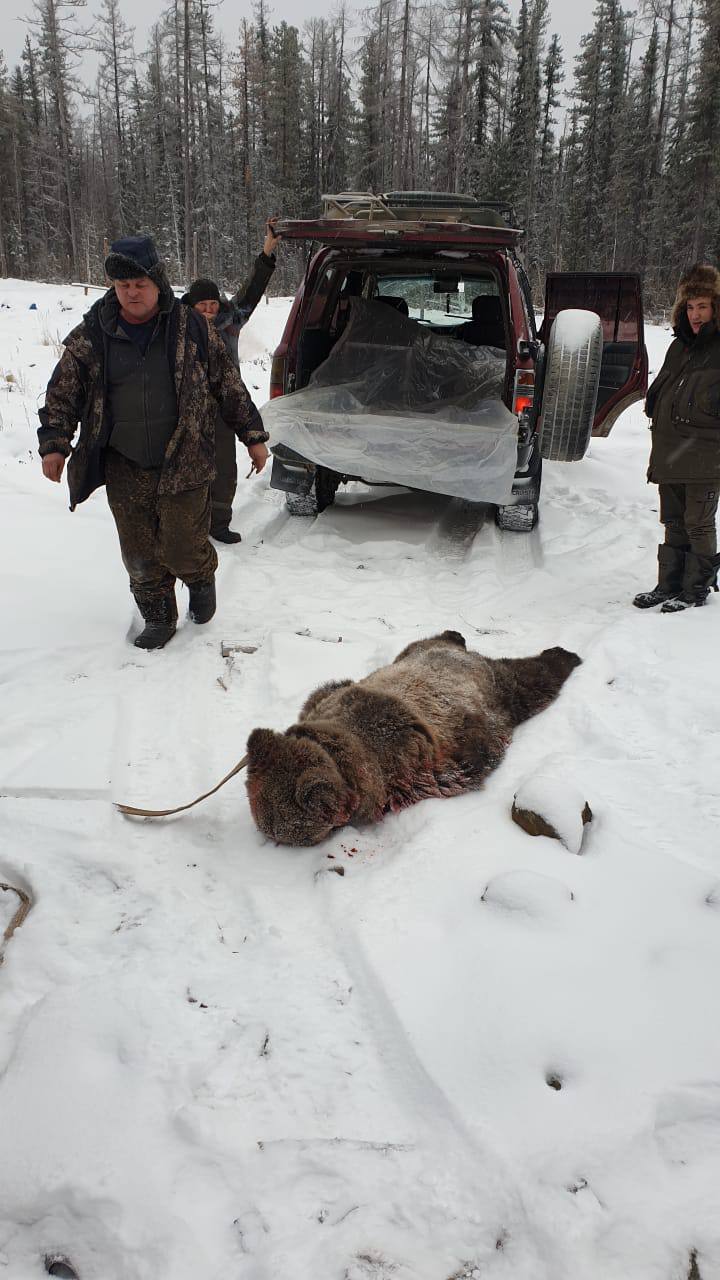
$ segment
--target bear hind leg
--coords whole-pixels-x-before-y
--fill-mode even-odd
[[[546,708],[557,696],[570,674],[582,661],[577,654],[559,647],[552,647],[533,657],[516,659],[500,659],[493,662],[497,683],[503,695],[503,704],[514,725],[519,724]]]

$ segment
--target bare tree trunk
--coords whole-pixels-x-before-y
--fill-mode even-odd
[[[8,261],[5,239],[2,209],[2,201],[0,201],[0,276],[7,278],[9,276]]]
[[[185,253],[185,273],[188,278],[191,267],[193,238],[192,233],[192,191],[190,157],[190,0],[184,0],[183,78],[183,102],[184,108],[183,131],[183,169],[184,191]]]
[[[104,211],[104,223],[108,217],[113,217],[112,229],[114,230],[114,219],[108,181],[102,115],[101,97],[98,86],[97,103],[98,137],[101,161]],[[122,218],[119,225],[123,226]]]
[[[179,270],[182,258],[181,256],[180,232],[177,205],[174,186],[174,175],[171,167],[164,112],[160,112],[160,125],[163,144],[163,157],[166,170],[175,248],[175,254]],[[155,55],[158,92],[162,83],[162,78],[159,33],[156,27],[155,32]]]
[[[674,8],[675,0],[670,0],[667,22],[668,26],[663,59],[663,73],[660,100],[653,143],[651,173],[651,179],[656,180],[660,172],[662,145],[665,132],[665,126],[668,90],[672,51],[674,20]]]
[[[400,190],[404,188],[406,176],[405,169],[406,145],[407,70],[409,38],[409,0],[404,0],[401,46],[401,70],[400,79],[398,133],[395,172],[395,183]]]
[[[467,148],[468,124],[468,116],[470,104],[470,56],[471,48],[473,0],[465,0],[465,22],[463,38],[461,77],[461,90],[459,116],[459,127],[458,163],[455,190],[459,191],[464,188],[468,165]]]
[[[69,116],[67,100],[67,91],[58,30],[56,0],[45,0],[47,21],[48,49],[50,63],[49,70],[50,85],[56,104],[61,171],[65,193],[68,223],[71,274],[76,275],[78,270],[79,252],[75,211],[75,203],[72,186],[72,171]]]
[[[23,247],[23,265],[25,266],[26,251],[25,247],[26,235],[25,231],[26,207],[25,189],[21,172],[17,132],[13,131],[13,157],[16,213],[18,232],[20,242]]]
[[[428,35],[426,59],[424,106],[425,121],[424,138],[423,174],[425,182],[429,182],[430,166],[430,95],[432,52],[432,22],[433,12],[430,8],[428,20]]]
[[[125,183],[124,144],[121,114],[119,59],[117,41],[117,4],[115,0],[110,8],[111,22],[111,38],[112,64],[117,154],[118,216],[121,227],[125,222]]]
[[[249,41],[249,30],[246,20],[242,20],[243,41],[242,50],[243,62],[242,85],[242,134],[246,223],[246,249],[248,249],[252,239],[253,204],[252,173],[250,151],[250,112],[249,89],[249,66],[250,62]]]
[[[216,179],[213,137],[211,99],[209,77],[207,31],[207,13],[203,0],[199,0],[204,78],[205,104],[205,130],[204,137],[207,148],[206,183],[206,215],[210,271],[213,278],[217,276],[217,259],[215,225],[216,215],[214,204],[216,197]]]

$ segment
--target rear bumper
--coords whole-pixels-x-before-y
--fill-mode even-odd
[[[270,480],[270,487],[283,492],[304,496],[310,493],[317,468],[315,464],[284,444],[272,446],[273,459]],[[521,496],[526,488],[531,496],[539,489],[538,474],[540,459],[536,436],[530,430],[529,423],[524,423],[519,432],[516,469],[513,484],[513,497],[515,501],[523,501]],[[367,481],[362,476],[342,475],[342,481],[357,480],[375,487],[392,487],[391,482]]]
[[[310,492],[316,469],[315,465],[284,445],[278,445],[272,449],[273,458],[270,482],[270,487],[281,491],[304,496]]]

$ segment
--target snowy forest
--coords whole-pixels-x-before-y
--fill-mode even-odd
[[[103,0],[95,15],[79,0],[37,0],[20,64],[11,68],[0,53],[0,276],[101,281],[105,241],[140,230],[151,232],[169,263],[171,279],[179,284],[202,272],[234,287],[260,246],[266,214],[317,216],[322,192],[415,189],[465,192],[511,203],[525,232],[525,262],[539,302],[546,270],[640,270],[649,313],[668,306],[679,271],[698,258],[717,260],[720,240],[720,0],[644,0],[635,12],[624,11],[618,0],[598,0],[573,66],[566,65],[560,36],[550,30],[548,0],[522,0],[516,25],[504,0],[446,0],[442,6],[417,0],[380,0],[358,13],[342,7],[299,28],[275,22],[264,0],[256,0],[252,20],[242,19],[232,48],[218,33],[213,4],[205,0],[174,0],[142,48],[123,18],[121,0]],[[302,263],[302,249],[287,245],[282,252],[273,291],[293,292]],[[77,69],[90,48],[97,53],[97,80],[82,84]]]

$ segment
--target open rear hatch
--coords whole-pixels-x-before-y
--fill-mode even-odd
[[[505,351],[471,346],[425,328],[381,301],[351,297],[347,324],[329,356],[317,367],[306,387],[271,400],[263,409],[263,420],[276,452],[270,485],[292,491],[289,478],[277,467],[279,445],[292,452],[295,462],[283,454],[285,470],[307,461],[335,472],[338,477],[361,479],[372,484],[396,484],[477,502],[503,503],[509,501],[517,460],[517,418],[501,400],[506,364]]]
[[[511,211],[507,206],[452,194],[416,192],[397,192],[378,196],[361,193],[345,193],[323,196],[323,215],[315,219],[283,219],[278,221],[277,230],[288,240],[315,241],[320,244],[353,247],[400,247],[432,244],[435,249],[469,251],[483,247],[510,248],[517,244],[523,232],[507,223]]]

